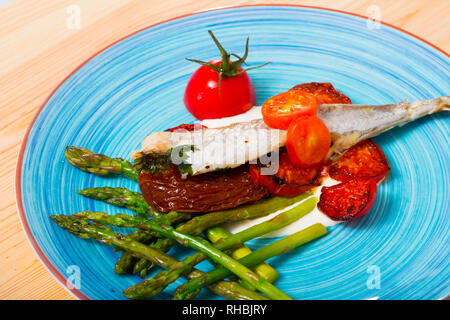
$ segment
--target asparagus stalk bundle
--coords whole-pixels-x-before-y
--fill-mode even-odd
[[[144,258],[164,268],[171,268],[180,262],[168,255],[158,250],[145,245],[122,235],[113,232],[109,229],[99,225],[90,223],[87,219],[75,216],[55,215],[51,215],[51,219],[61,227],[67,230],[73,234],[83,239],[94,239],[107,245],[120,247],[125,250],[132,253],[135,257]],[[258,293],[239,286],[237,283],[229,281],[221,281],[207,287],[213,292],[225,298],[236,300],[266,300],[266,297]],[[189,280],[205,274],[198,270],[194,270],[186,276]]]
[[[317,199],[312,197],[295,207],[279,214],[275,217],[269,220],[249,228],[217,242],[212,246],[208,244],[209,251],[196,245],[192,246],[188,237],[177,238],[182,244],[191,246],[194,249],[198,249],[199,252],[183,260],[181,264],[168,272],[158,274],[158,281],[147,280],[127,289],[125,295],[132,298],[142,298],[152,296],[155,292],[159,292],[163,289],[154,287],[165,287],[182,275],[189,272],[194,266],[208,257],[220,264],[225,262],[214,259],[214,254],[226,249],[240,246],[247,241],[266,234],[280,229],[299,219],[314,209]],[[99,223],[124,227],[136,227],[151,232],[155,231],[152,221],[146,221],[139,217],[135,217],[119,214],[112,216],[102,213],[94,213],[86,211],[77,214]],[[242,279],[251,285],[256,288],[254,281],[248,281],[248,279],[237,274]],[[174,239],[173,235],[162,235]],[[172,230],[176,233],[184,235],[178,231]],[[190,237],[192,240],[197,238]],[[211,249],[215,248],[217,251]]]
[[[204,239],[195,237],[178,231],[169,226],[156,223],[150,220],[146,220],[141,217],[124,215],[125,214],[108,215],[104,213],[91,213],[86,211],[76,217],[82,217],[107,225],[113,225],[121,227],[136,227],[156,233],[160,236],[175,240],[184,245],[198,251],[217,263],[225,267],[237,276],[251,285],[256,289],[264,293],[270,298],[280,300],[292,299],[290,297],[278,289],[269,282],[261,278],[252,271],[227,255]],[[103,243],[109,244],[109,239],[102,239]],[[56,221],[53,217],[62,217],[60,216],[50,216]]]
[[[251,285],[256,289],[264,293],[270,298],[280,300],[292,299],[290,297],[278,289],[269,282],[261,278],[251,270],[239,263],[234,259],[230,257],[220,250],[221,248],[217,248],[204,239],[195,237],[176,230],[172,227],[163,224],[159,224],[153,221],[144,219],[138,216],[131,216],[124,214],[109,215],[102,212],[94,212],[84,211],[79,214],[75,214],[79,217],[84,217],[90,220],[106,225],[112,225],[120,227],[133,228],[139,228],[158,235],[158,236],[168,238],[177,241],[183,245],[198,251],[198,255],[203,254],[203,257],[207,257],[213,261],[225,267],[237,276]],[[274,225],[279,225],[288,222],[287,216],[286,219],[279,219],[274,221]],[[201,260],[199,257],[196,261]],[[190,266],[189,271],[192,269]]]

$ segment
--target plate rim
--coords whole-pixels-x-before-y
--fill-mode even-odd
[[[52,264],[39,246],[31,231],[30,227],[26,218],[22,197],[21,188],[21,177],[23,162],[23,157],[30,133],[38,117],[50,99],[61,86],[65,82],[82,67],[98,55],[118,43],[143,31],[162,24],[184,18],[210,12],[221,11],[240,8],[263,7],[282,7],[303,8],[335,12],[346,15],[354,16],[365,19],[371,19],[363,15],[342,10],[316,6],[293,4],[249,4],[247,5],[237,5],[209,8],[196,11],[159,21],[145,27],[141,28],[114,41],[85,59],[74,69],[58,83],[58,84],[50,93],[36,112],[26,131],[21,143],[17,159],[15,178],[16,205],[21,224],[27,239],[38,258],[43,265],[52,276],[55,279],[62,285],[62,287],[76,298],[82,300],[92,300],[76,288],[69,289],[67,282],[67,278],[62,275]],[[450,58],[450,54],[428,41],[406,30],[381,20],[376,22],[378,22],[389,27],[415,38],[420,41],[437,50]],[[440,299],[446,299],[449,297],[443,297]]]

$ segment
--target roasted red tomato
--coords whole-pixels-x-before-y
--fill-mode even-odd
[[[316,115],[317,111],[317,103],[315,98],[312,94],[301,91],[296,91],[292,90],[290,91],[284,92],[268,99],[263,105],[261,110],[264,122],[269,127],[277,129],[286,130],[289,126],[291,122],[301,116]]]
[[[279,155],[279,165],[277,173],[275,175],[284,181],[288,184],[295,184],[300,185],[309,184],[313,182],[319,175],[321,170],[320,166],[314,166],[306,168],[302,168],[294,166],[290,160],[288,155],[286,151],[282,151]]]
[[[354,179],[329,187],[322,187],[320,199],[318,204],[318,208],[333,220],[343,221],[352,220],[365,215],[371,208],[375,199],[377,191],[377,183],[375,179]]]
[[[300,185],[292,184],[288,184],[273,175],[265,175],[261,174],[260,168],[255,165],[250,165],[250,174],[253,181],[269,190],[271,194],[283,197],[293,197],[299,195],[312,189],[317,185],[312,184]]]
[[[317,116],[309,116],[307,117],[301,117],[292,121],[288,129],[287,134],[286,145],[289,157],[292,163],[296,166],[305,168],[317,165],[323,162],[329,150],[331,143],[331,136],[325,124]]]
[[[379,181],[389,172],[390,168],[386,158],[382,150],[371,140],[366,140],[357,144],[346,151],[339,160],[330,166],[329,175],[334,179],[340,181],[348,181],[355,178],[364,178],[369,179],[373,178],[377,181]]]
[[[299,91],[308,93],[314,95],[317,101],[317,105],[326,104],[352,104],[351,100],[346,96],[335,89],[331,83],[319,83],[314,82],[310,83],[306,83],[295,86],[289,91]]]
[[[250,172],[252,180],[258,184],[268,189],[274,195],[286,197],[293,197],[310,190],[314,187],[320,185],[319,179],[321,171],[321,167],[299,168],[294,166],[290,161],[286,151],[282,151],[280,154],[277,173],[274,175],[266,175],[262,174],[259,165],[250,165]]]

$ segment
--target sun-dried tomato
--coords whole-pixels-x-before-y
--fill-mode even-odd
[[[173,210],[183,212],[206,212],[222,210],[233,208],[243,204],[253,202],[263,198],[269,195],[269,191],[262,186],[255,183],[250,176],[248,167],[245,165],[231,169],[226,169],[202,174],[194,176],[189,175],[183,178],[176,166],[172,165],[165,170],[154,174],[144,171],[139,176],[139,183],[140,189],[146,202],[156,210],[163,212],[167,212]]]

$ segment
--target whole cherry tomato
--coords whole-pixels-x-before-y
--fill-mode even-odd
[[[185,90],[184,101],[186,107],[191,114],[199,120],[208,119],[214,119],[233,116],[244,113],[254,106],[255,102],[255,91],[250,79],[246,71],[264,66],[265,64],[260,66],[244,69],[241,67],[248,55],[248,47],[249,39],[247,38],[246,46],[244,55],[240,57],[236,55],[227,53],[211,31],[208,31],[221,53],[221,59],[208,62],[203,62],[198,60],[188,59],[190,61],[198,63],[202,65],[191,77]],[[231,56],[237,56],[238,60],[232,61]]]
[[[209,66],[204,65],[197,69],[191,77],[185,90],[184,101],[186,107],[191,114],[199,120],[208,119],[214,119],[232,116],[244,113],[254,106],[255,102],[255,90],[247,73],[240,67],[237,72],[243,72],[232,77],[224,76],[220,78],[220,92],[219,89],[219,76],[218,72]],[[222,62],[222,60],[215,60],[208,62],[219,67]]]
[[[298,90],[289,90],[291,91],[284,92],[268,99],[263,105],[261,111],[265,124],[270,127],[276,129],[286,130],[291,122],[297,118],[302,116],[317,115],[317,102],[315,96],[309,93]]]
[[[294,165],[304,168],[310,167],[321,163],[325,158],[329,150],[331,143],[331,136],[328,129],[321,119],[316,116],[299,117],[292,121],[288,129],[286,143],[289,158]]]

